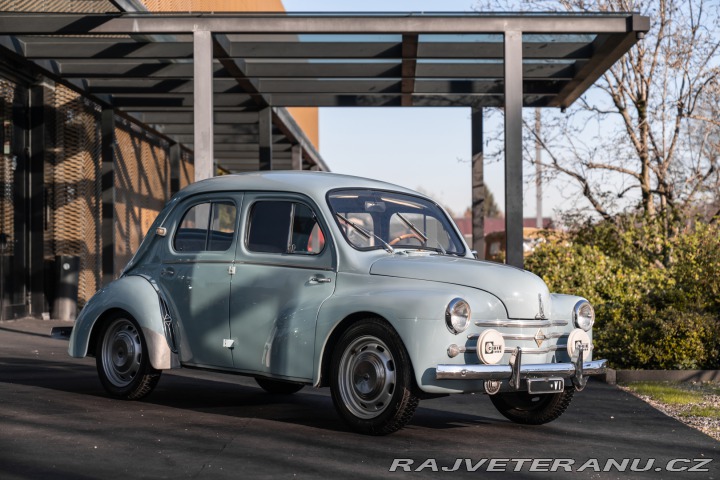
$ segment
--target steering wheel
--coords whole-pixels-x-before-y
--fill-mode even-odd
[[[419,245],[423,245],[425,241],[420,236],[413,232],[403,234],[396,237],[389,242],[389,245],[394,245],[404,240],[411,238],[417,240],[419,243]]]

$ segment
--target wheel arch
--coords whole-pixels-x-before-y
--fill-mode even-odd
[[[166,337],[163,320],[161,301],[158,292],[148,279],[140,276],[131,275],[122,277],[97,292],[84,307],[77,319],[71,335],[68,351],[72,357],[80,358],[95,354],[95,343],[107,319],[119,312],[126,314],[134,320],[141,329],[146,343],[151,366],[157,370],[173,368],[175,363],[173,353]]]
[[[126,315],[136,321],[132,315],[124,310],[119,308],[110,308],[102,313],[96,320],[93,325],[89,337],[87,351],[87,356],[96,356],[96,350],[98,338],[104,330],[108,321],[117,315]]]
[[[348,315],[339,322],[330,333],[323,349],[321,356],[320,372],[315,387],[325,387],[329,386],[330,370],[334,349],[342,336],[352,325],[359,321],[371,318],[379,320],[386,326],[398,335],[403,346],[407,350],[402,338],[389,320],[381,315],[371,311],[358,311]],[[419,391],[416,382],[412,361],[408,354],[409,367],[411,370],[411,378],[413,386],[413,390]]]

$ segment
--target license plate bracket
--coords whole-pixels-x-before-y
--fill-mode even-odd
[[[527,379],[528,393],[535,394],[539,394],[558,393],[564,391],[564,379],[559,377],[549,377],[551,378]]]

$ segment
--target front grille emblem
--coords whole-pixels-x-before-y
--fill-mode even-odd
[[[539,329],[537,333],[535,335],[534,339],[538,347],[538,349],[547,338],[542,330],[543,329]]]

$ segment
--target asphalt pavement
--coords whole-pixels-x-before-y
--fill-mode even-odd
[[[405,478],[412,476],[535,478],[720,478],[720,442],[663,414],[638,399],[610,385],[591,381],[585,391],[577,393],[568,411],[557,421],[538,427],[515,425],[497,413],[485,395],[459,395],[422,401],[410,425],[393,435],[382,437],[363,436],[348,430],[334,411],[328,389],[306,388],[291,397],[266,394],[249,378],[184,370],[164,372],[157,389],[143,401],[119,401],[106,396],[97,378],[94,359],[71,359],[66,352],[68,342],[49,338],[51,327],[72,325],[67,323],[26,319],[0,323],[0,479],[227,478]]]

